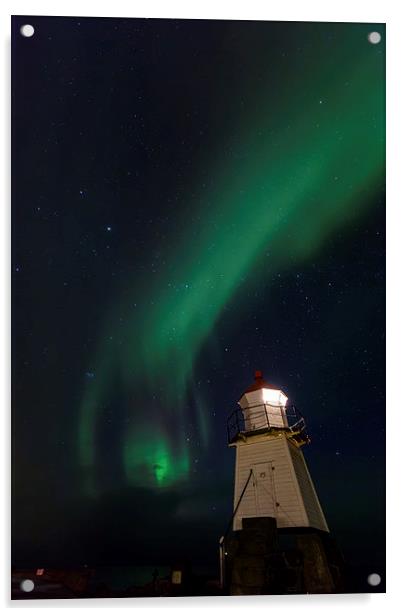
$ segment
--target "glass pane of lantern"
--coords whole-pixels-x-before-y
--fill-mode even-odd
[[[264,388],[262,391],[263,401],[268,404],[279,405],[283,406],[286,404],[287,398],[280,390],[268,389]]]

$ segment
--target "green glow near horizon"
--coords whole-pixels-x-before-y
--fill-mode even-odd
[[[81,463],[89,472],[95,463],[96,451],[94,432],[97,412],[113,383],[113,375],[118,373],[129,390],[142,382],[151,387],[156,374],[163,387],[166,404],[158,416],[158,437],[154,436],[146,412],[139,422],[147,429],[127,434],[122,456],[129,484],[141,485],[145,476],[150,486],[168,486],[187,477],[190,467],[188,446],[180,432],[182,416],[181,402],[193,374],[193,367],[200,350],[221,316],[223,308],[233,300],[244,280],[253,275],[254,266],[266,253],[266,280],[278,272],[308,259],[317,252],[334,231],[349,224],[365,211],[384,180],[384,68],[382,55],[362,37],[359,41],[346,40],[337,57],[318,61],[308,74],[290,75],[273,102],[270,91],[258,95],[258,113],[250,113],[247,123],[230,128],[239,135],[237,152],[219,151],[208,162],[214,186],[192,201],[191,213],[180,227],[187,229],[180,237],[172,238],[165,269],[136,293],[144,300],[137,310],[125,309],[128,318],[118,344],[110,340],[108,327],[100,341],[97,359],[97,379],[103,385],[89,384],[81,409],[79,444]],[[209,420],[200,400],[198,418],[204,442],[208,440]],[[140,473],[140,458],[148,471]],[[175,447],[171,439],[172,429],[176,436]],[[239,299],[239,315],[244,307]],[[114,314],[123,309],[120,303]]]
[[[142,432],[140,436],[135,432],[128,435],[124,448],[124,466],[126,474],[126,478],[128,482],[139,486],[152,487],[168,487],[174,484],[181,479],[185,478],[190,468],[188,452],[180,457],[174,454],[168,443],[168,438],[152,431],[152,426],[146,431]]]

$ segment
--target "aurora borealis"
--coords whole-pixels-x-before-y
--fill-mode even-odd
[[[126,388],[130,390],[152,382],[154,375],[158,375],[166,396],[163,407],[157,411],[157,425],[163,427],[160,436],[144,417],[140,420],[144,430],[128,432],[123,445],[124,465],[130,482],[140,485],[144,480],[139,469],[144,460],[151,485],[153,468],[157,486],[181,478],[190,471],[187,448],[180,432],[182,400],[190,383],[198,354],[207,337],[212,335],[224,307],[232,301],[241,280],[248,277],[260,255],[269,252],[263,276],[271,276],[314,255],[329,235],[349,222],[367,206],[370,194],[380,186],[384,168],[384,95],[373,76],[383,69],[383,60],[377,49],[362,45],[353,32],[349,53],[354,52],[354,62],[345,70],[345,46],[340,47],[330,62],[320,60],[311,65],[309,75],[290,73],[261,88],[245,110],[242,119],[234,118],[228,129],[238,135],[237,153],[218,147],[208,161],[206,173],[210,181],[197,198],[185,195],[191,214],[177,215],[183,235],[166,239],[174,247],[166,251],[164,267],[134,292],[132,303],[138,294],[145,298],[140,310],[129,311],[116,345],[112,335],[115,325],[107,327],[94,365],[99,378],[87,387],[81,411],[80,442],[81,458],[84,465],[95,465],[96,447],[94,441],[97,416],[115,382],[112,375],[118,370]],[[206,441],[208,437],[208,418],[198,417]],[[300,97],[300,111],[295,107],[294,96]],[[277,101],[271,105],[272,89]],[[292,236],[291,251],[286,240]],[[164,422],[174,427],[173,435]],[[293,97],[289,90],[289,83],[294,89]]]
[[[226,448],[225,421],[257,367],[280,384],[304,413],[314,439],[309,455],[330,525],[348,537],[339,493],[349,490],[357,512],[366,510],[372,464],[378,488],[382,487],[383,439],[383,341],[385,106],[384,25],[350,24],[55,18],[34,18],[38,39],[18,40],[19,18],[15,18],[14,51],[15,115],[14,304],[16,326],[14,360],[15,495],[18,503],[25,503],[34,488],[39,495],[18,518],[19,529],[47,503],[49,520],[60,510],[72,511],[73,554],[86,554],[75,528],[92,510],[100,527],[107,528],[115,508],[120,511],[122,528],[128,528],[144,502],[149,509],[149,523],[142,519],[144,537],[153,532],[161,515],[172,538],[185,523],[224,529],[231,507],[233,460]],[[359,490],[341,485],[348,466],[348,477],[359,477]],[[373,30],[381,32],[382,42],[372,46],[366,37]],[[364,420],[363,435],[358,451],[352,437]],[[126,516],[116,504],[116,490],[131,512]],[[28,106],[27,87],[36,93],[36,103]],[[381,529],[381,505],[371,514]],[[29,548],[17,547],[18,558],[31,554]],[[62,541],[68,543],[69,532],[61,530]]]

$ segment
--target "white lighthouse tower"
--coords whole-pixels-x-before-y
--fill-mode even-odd
[[[328,527],[301,449],[309,440],[306,432],[304,419],[298,414],[294,406],[288,405],[288,398],[282,390],[265,381],[261,372],[257,370],[254,383],[245,390],[238,403],[240,407],[228,419],[228,432],[229,446],[236,448],[233,531],[242,530],[242,519],[247,518],[276,518],[277,529],[296,528],[308,528],[328,532]]]

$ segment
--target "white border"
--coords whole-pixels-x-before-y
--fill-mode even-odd
[[[400,462],[396,459],[400,440],[402,411],[399,390],[401,355],[400,323],[402,312],[400,286],[401,253],[399,248],[402,204],[399,178],[402,172],[402,162],[400,153],[402,96],[399,74],[402,55],[401,14],[400,3],[392,0],[339,0],[330,3],[319,0],[283,0],[279,2],[203,0],[202,2],[149,0],[141,2],[114,0],[108,4],[84,0],[54,1],[4,1],[1,8],[2,45],[3,93],[1,98],[3,134],[8,136],[2,148],[1,185],[3,192],[0,229],[2,233],[1,252],[2,300],[1,339],[1,371],[3,399],[2,462],[3,502],[8,504],[1,509],[4,555],[1,561],[0,580],[4,605],[19,610],[31,607],[40,611],[44,608],[92,611],[101,608],[111,611],[117,607],[127,607],[139,612],[163,609],[168,614],[190,609],[196,614],[215,607],[219,609],[226,608],[235,613],[246,610],[276,609],[283,613],[310,613],[312,609],[325,610],[328,615],[347,608],[367,616],[377,614],[387,602],[386,608],[397,607],[399,601],[401,540]],[[388,463],[387,498],[388,519],[387,530],[387,594],[332,596],[198,598],[192,599],[119,599],[9,602],[9,545],[10,525],[9,504],[10,472],[10,427],[8,411],[10,395],[9,275],[10,223],[9,208],[10,196],[9,167],[10,69],[10,14],[41,15],[190,18],[219,19],[251,19],[287,21],[387,22],[387,274],[387,362],[388,366],[387,401],[387,459]]]

